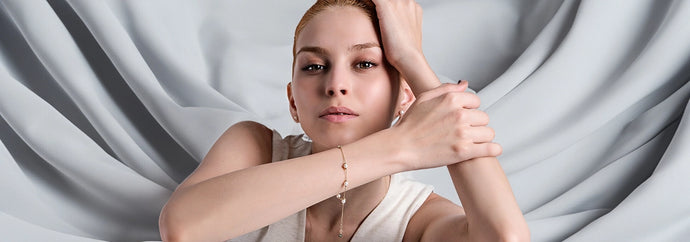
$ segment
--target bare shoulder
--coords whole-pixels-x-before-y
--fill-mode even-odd
[[[272,139],[273,131],[262,124],[252,121],[243,121],[235,124],[231,126],[220,136],[216,142],[216,144],[221,143],[231,142],[238,139],[249,139],[245,141],[251,141],[267,143],[271,143]]]
[[[273,131],[261,124],[251,121],[243,121],[235,124],[228,128],[216,141],[197,168],[178,188],[178,189],[198,183],[230,172],[271,162],[272,150],[272,139]]]
[[[462,237],[467,238],[467,224],[464,209],[460,206],[445,198],[435,193],[431,193],[427,199],[413,216],[408,224],[403,241],[441,241],[462,241]]]

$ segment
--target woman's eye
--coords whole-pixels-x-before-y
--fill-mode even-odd
[[[372,68],[376,66],[377,65],[373,63],[368,61],[364,61],[357,63],[356,66],[359,69],[368,69]]]
[[[320,71],[325,69],[325,65],[311,64],[302,68],[303,71],[312,72]]]

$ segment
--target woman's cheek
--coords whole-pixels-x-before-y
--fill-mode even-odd
[[[378,113],[384,113],[389,110],[392,104],[396,100],[392,100],[392,94],[390,85],[381,83],[382,84],[374,85],[370,86],[364,94],[363,97],[367,100],[361,100],[365,103],[371,105],[372,108],[376,108]]]

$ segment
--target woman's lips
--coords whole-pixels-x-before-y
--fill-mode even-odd
[[[321,112],[319,117],[327,120],[331,122],[344,122],[351,119],[358,117],[359,115],[353,111],[345,107],[330,107]]]
[[[343,115],[333,114],[329,114],[327,115],[321,116],[321,118],[325,119],[331,122],[344,122],[351,119],[358,117],[354,115]]]

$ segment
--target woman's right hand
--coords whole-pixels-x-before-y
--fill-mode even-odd
[[[466,92],[467,81],[457,84],[444,84],[438,87],[422,93],[397,125],[393,128],[402,135],[400,145],[406,157],[410,157],[409,164],[411,169],[423,169],[448,165],[471,159],[480,157],[497,156],[501,154],[502,150],[501,146],[491,142],[495,135],[493,129],[486,126],[489,122],[489,118],[486,113],[477,109],[481,103],[477,95]]]

